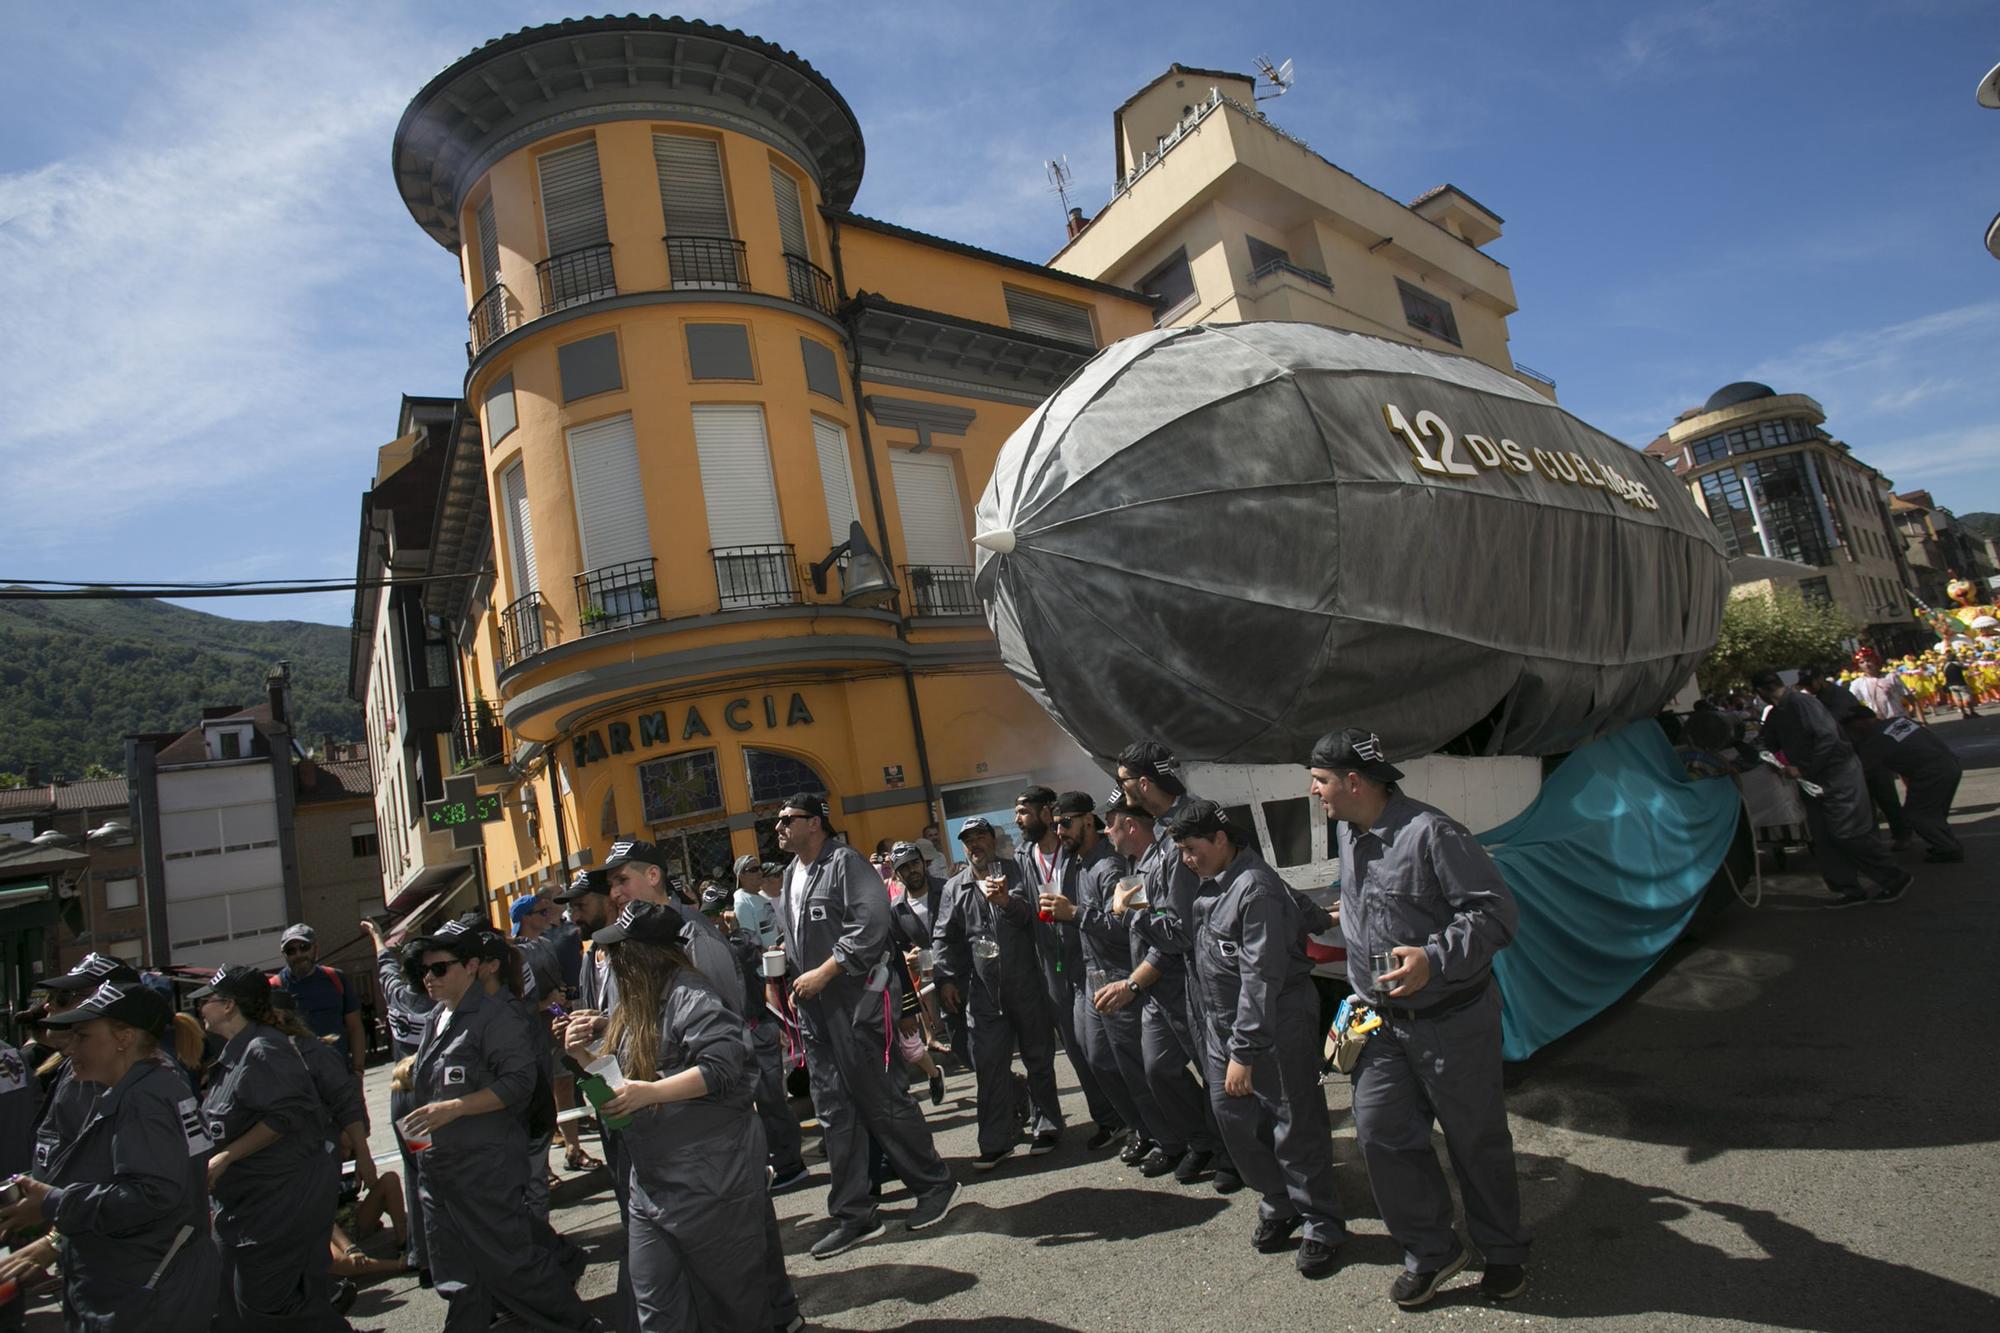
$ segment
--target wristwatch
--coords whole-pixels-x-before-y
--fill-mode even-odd
[[[1129,977],[1125,979],[1125,985],[1129,992],[1136,998],[1143,997],[1144,990]]]

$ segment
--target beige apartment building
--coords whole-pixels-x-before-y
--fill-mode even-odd
[[[1895,646],[1914,633],[1904,539],[1890,515],[1891,482],[1824,429],[1825,413],[1819,402],[1804,394],[1779,394],[1766,385],[1745,381],[1723,386],[1697,408],[1688,410],[1645,449],[1679,475],[1714,524],[1741,582],[1769,579],[1792,583],[1807,597],[1837,603],[1881,646]]]
[[[1456,186],[1442,185],[1405,205],[1323,158],[1256,110],[1256,80],[1250,75],[1175,65],[1114,111],[1115,175],[1112,198],[1092,219],[1072,211],[1069,242],[1049,263],[1058,270],[1144,292],[1155,298],[1158,326],[1258,320],[1310,321],[1485,361],[1554,399],[1554,381],[1512,359],[1506,320],[1517,308],[1510,271],[1482,249],[1501,236],[1502,219]]]

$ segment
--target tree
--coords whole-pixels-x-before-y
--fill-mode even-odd
[[[1828,664],[1845,656],[1860,627],[1834,603],[1807,599],[1793,588],[1774,589],[1767,584],[1737,591],[1726,605],[1717,642],[1696,672],[1702,692],[1712,695],[1747,684],[1751,675],[1762,670]]]

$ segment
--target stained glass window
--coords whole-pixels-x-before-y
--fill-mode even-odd
[[[664,823],[724,809],[715,751],[702,751],[659,760],[639,766],[638,773],[645,822],[650,825]]]
[[[782,753],[746,748],[744,752],[747,765],[752,806],[782,802],[787,796],[801,792],[824,795],[828,789],[823,779],[806,762]]]

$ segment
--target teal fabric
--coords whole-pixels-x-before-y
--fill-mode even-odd
[[[1733,781],[1691,780],[1656,722],[1637,721],[1570,754],[1547,780],[1535,801],[1517,818],[1481,835],[1517,900],[1521,920],[1515,941],[1496,956],[1493,970],[1504,995],[1503,1054],[1517,1061],[1591,1018],[1627,992],[1678,938],[1727,852],[1739,817],[1740,801]]]

